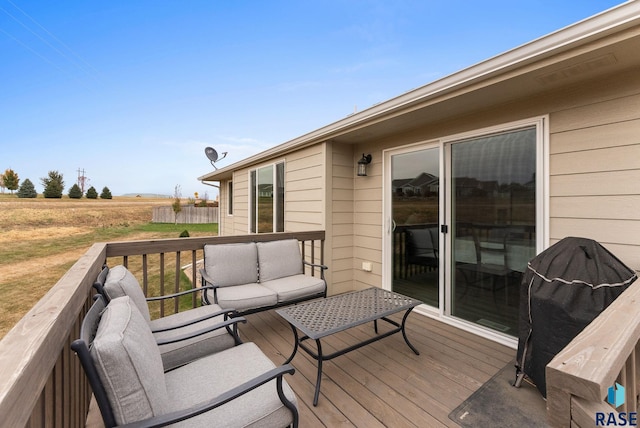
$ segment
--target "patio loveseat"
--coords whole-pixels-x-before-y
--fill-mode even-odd
[[[203,289],[203,301],[207,304],[217,304],[223,309],[234,309],[241,314],[247,314],[257,312],[316,298],[326,297],[327,289],[324,273],[326,266],[309,263],[303,260],[297,239],[229,244],[209,244],[204,246],[204,269],[200,269]],[[305,267],[319,268],[321,273],[319,277],[305,274]]]

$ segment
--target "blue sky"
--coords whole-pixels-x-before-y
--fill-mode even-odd
[[[152,193],[172,195],[177,184],[186,198],[196,192],[214,198],[217,190],[198,182],[197,177],[213,170],[203,151],[209,145],[229,155],[216,166],[228,165],[415,88],[475,64],[624,2],[609,0],[512,0],[504,1],[438,0],[208,1],[178,0],[76,1],[0,0],[0,173],[11,167],[22,180],[29,178],[41,193],[40,179],[53,169],[65,175],[65,195],[83,168],[90,184],[100,192],[107,185],[113,194]]]

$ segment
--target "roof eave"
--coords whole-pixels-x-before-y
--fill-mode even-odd
[[[627,28],[637,24],[640,19],[640,1],[630,0],[620,5],[496,56],[418,88],[412,90],[296,138],[198,178],[201,181],[218,181],[230,178],[233,171],[292,150],[326,141],[349,131],[383,119],[387,116],[396,115],[403,110],[417,104],[426,102],[500,75],[516,68],[537,62],[549,57],[582,45],[590,41]]]

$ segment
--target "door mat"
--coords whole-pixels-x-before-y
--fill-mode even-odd
[[[520,389],[512,386],[515,379],[515,361],[512,361],[503,368],[459,406],[449,414],[449,418],[462,427],[506,427],[531,428],[536,427],[547,428],[546,402],[535,386],[523,381]]]

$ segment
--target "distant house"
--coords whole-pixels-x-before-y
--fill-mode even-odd
[[[568,235],[596,239],[633,269],[640,269],[640,1],[629,2],[458,72],[401,95],[238,162],[198,177],[202,181],[220,183],[221,214],[230,212],[225,206],[232,203],[232,213],[220,217],[219,234],[226,235],[281,231],[326,230],[325,256],[330,295],[372,286],[413,293],[425,301],[420,312],[512,345],[518,310],[518,281],[527,259]],[[487,278],[476,288],[473,275],[463,269],[474,263],[473,238],[495,243],[511,240],[501,262],[507,273]],[[439,223],[435,242],[439,265],[436,271],[407,263],[408,239],[417,221],[428,224]],[[365,177],[356,175],[357,163],[363,153],[373,156]],[[259,229],[255,226],[264,213],[273,223]],[[485,292],[492,296],[494,301],[474,308]],[[279,191],[267,191],[255,177],[262,177]],[[416,195],[434,194],[430,198],[404,198],[410,189]],[[373,271],[362,270],[363,262],[372,262]],[[258,202],[256,193],[272,198]]]

